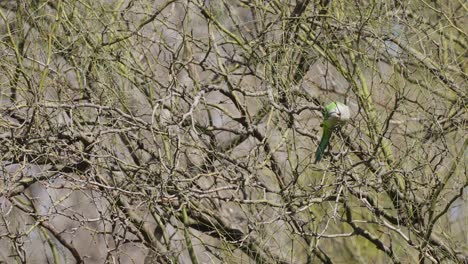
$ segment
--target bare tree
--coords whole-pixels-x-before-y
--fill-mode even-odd
[[[457,0],[433,1],[242,1],[175,0],[155,1],[43,1],[21,0],[0,2],[1,94],[0,117],[1,189],[0,260],[7,263],[370,263],[468,263],[467,208],[467,62],[466,3]],[[320,135],[323,106],[332,100],[346,103],[352,110],[351,122],[336,131],[321,163],[312,163]]]

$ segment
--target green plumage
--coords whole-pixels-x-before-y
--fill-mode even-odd
[[[332,128],[325,128],[324,126],[321,139],[316,151],[315,156],[315,163],[319,162],[321,159],[329,143],[332,133]]]
[[[325,107],[323,114],[324,120],[322,124],[323,130],[321,139],[316,151],[315,156],[315,163],[319,162],[322,158],[325,151],[329,144],[332,133],[335,128],[336,127],[341,125],[348,121],[350,117],[350,113],[349,108],[345,105],[341,103],[337,102],[332,102]]]

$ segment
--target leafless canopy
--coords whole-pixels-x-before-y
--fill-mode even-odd
[[[468,261],[467,96],[467,3],[462,0],[422,1],[320,0],[248,0],[136,0],[78,1],[13,0],[0,2],[0,220],[0,263],[463,263]],[[335,132],[322,162],[314,165],[313,158],[321,132],[322,106],[332,101],[345,102],[352,110],[351,122]]]

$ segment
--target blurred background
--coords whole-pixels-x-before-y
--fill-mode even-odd
[[[350,1],[168,0],[74,1],[17,0],[0,2],[0,263],[468,263],[467,85],[467,8],[466,1]],[[314,165],[315,150],[320,138],[323,106],[333,101],[345,102],[352,111],[350,123],[336,130],[322,161]]]

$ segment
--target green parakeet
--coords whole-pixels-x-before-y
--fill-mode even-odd
[[[326,106],[323,112],[324,120],[322,124],[323,130],[322,137],[316,151],[315,156],[315,163],[320,161],[329,143],[333,130],[337,127],[342,125],[347,122],[350,118],[350,112],[349,107],[339,102],[332,102]]]

